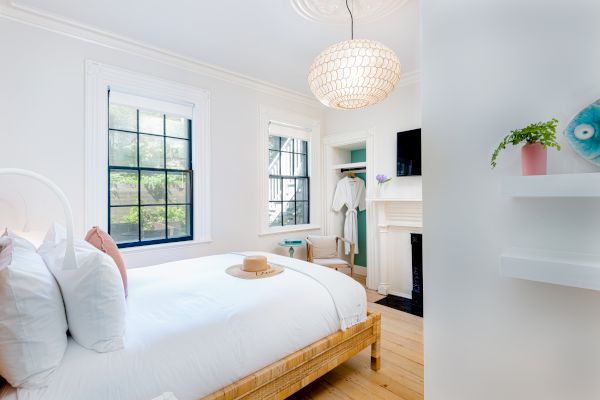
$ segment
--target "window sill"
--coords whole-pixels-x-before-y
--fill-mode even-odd
[[[298,225],[286,227],[271,228],[267,228],[258,233],[259,236],[265,236],[283,234],[293,232],[297,232],[315,230],[320,230],[320,225],[308,224],[310,225]]]
[[[132,254],[145,252],[150,251],[162,250],[178,248],[187,247],[203,244],[209,243],[213,242],[211,238],[202,239],[187,241],[157,244],[151,245],[132,247],[128,247],[119,249],[120,252],[124,254]]]

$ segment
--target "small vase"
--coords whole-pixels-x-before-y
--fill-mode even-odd
[[[535,175],[545,175],[547,172],[547,148],[540,143],[530,143],[532,144],[527,144],[522,147],[522,173],[524,176]]]

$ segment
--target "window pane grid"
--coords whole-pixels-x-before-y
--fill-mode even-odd
[[[309,181],[307,161],[308,157],[308,146],[306,141],[270,135],[269,140],[269,219],[270,226],[284,226],[304,224],[308,224],[310,220],[309,211]]]
[[[189,203],[149,203],[147,204],[127,204],[111,205],[111,208],[128,207],[135,207],[142,206],[140,207],[149,206],[162,206],[166,205],[171,206],[183,206],[185,205],[190,206],[193,204]]]
[[[167,185],[168,174],[166,168],[168,168],[167,160],[167,156],[166,137],[163,137],[163,165],[165,169],[164,174],[164,192],[165,204],[164,210],[165,226],[165,237],[168,241],[169,237],[169,232],[168,225],[169,227],[168,214],[168,208],[166,205],[169,201],[168,194],[168,183]],[[163,115],[162,122],[162,134],[165,135],[166,131],[166,115]]]
[[[191,139],[191,120],[158,112],[150,112],[126,106],[109,104],[109,197],[109,233],[113,235],[119,247],[126,247],[185,240],[191,240],[193,236],[192,224],[193,218]],[[130,155],[118,155],[121,150],[120,142],[115,142],[114,135],[135,135],[135,149],[131,140],[125,141],[134,153]],[[132,190],[136,190],[137,202],[133,194]],[[167,135],[169,131],[179,136]],[[120,164],[126,165],[113,165],[115,160]],[[118,114],[112,115],[114,109]],[[168,128],[167,119],[171,122]]]
[[[136,110],[136,115],[137,121],[136,125],[137,135],[137,166],[139,169],[140,163],[140,149],[139,142],[140,144],[139,123],[139,110]],[[141,211],[141,207],[137,206],[138,218],[138,234],[137,241],[141,241],[142,235],[142,224]],[[138,203],[141,198],[141,171],[142,170],[138,169]],[[109,233],[110,235],[110,230]]]
[[[193,171],[189,169],[184,169],[164,168],[142,167],[138,167],[116,166],[112,166],[108,167],[112,170],[124,170],[139,171],[137,170],[146,171],[157,171],[178,172],[186,172],[190,173]]]
[[[139,132],[127,130],[113,128],[109,128],[110,131],[127,133],[145,136],[152,136],[163,137],[182,140],[189,141],[190,139],[186,137],[182,137],[165,135],[160,134],[143,132]]]

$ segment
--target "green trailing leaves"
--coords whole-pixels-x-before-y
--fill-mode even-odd
[[[561,148],[557,141],[556,131],[557,125],[559,121],[555,118],[548,121],[533,123],[521,129],[511,131],[511,133],[504,137],[498,146],[493,152],[491,160],[491,167],[496,168],[497,160],[500,152],[510,145],[516,146],[522,143],[527,144],[540,143],[545,147],[552,147],[560,150]]]

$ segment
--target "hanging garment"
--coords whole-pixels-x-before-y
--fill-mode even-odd
[[[345,204],[347,208],[344,225],[344,238],[355,243],[355,254],[358,254],[358,239],[357,206],[360,211],[365,211],[365,184],[363,180],[359,178],[353,178],[345,177],[338,182],[335,192],[332,209],[337,212],[341,211]],[[350,245],[345,243],[344,247],[346,256],[350,253]]]

